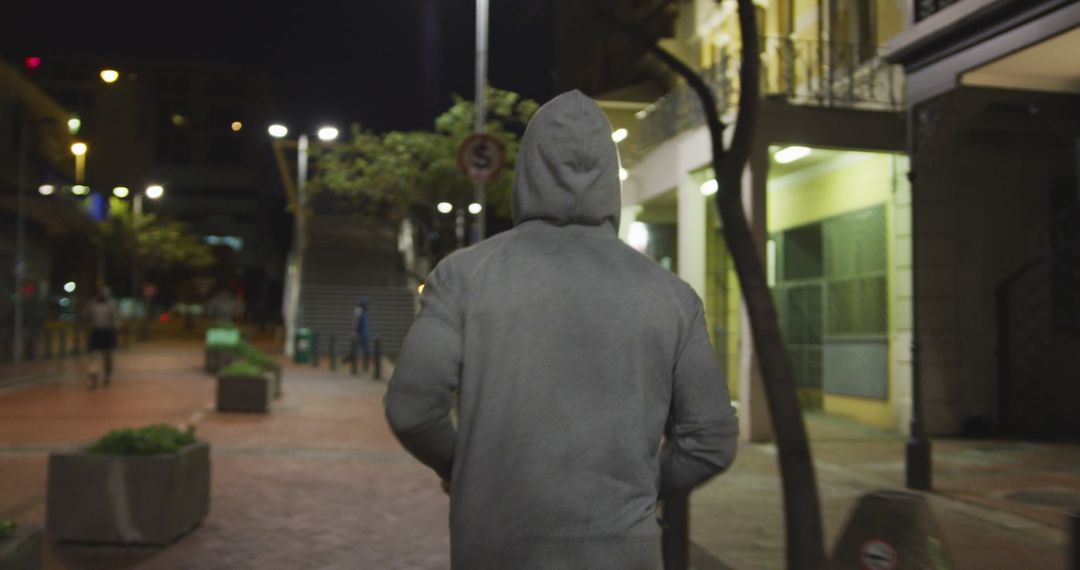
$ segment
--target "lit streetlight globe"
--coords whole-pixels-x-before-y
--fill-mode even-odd
[[[628,130],[624,128],[619,128],[612,133],[612,140],[617,143],[618,143],[626,139],[628,135]]]
[[[70,281],[66,283],[65,284],[63,288],[64,288],[65,292],[69,293],[73,293],[76,289],[76,284],[74,281]]]
[[[71,189],[72,193],[76,195],[81,196],[88,194],[90,191],[90,187],[83,185],[74,185]]]
[[[453,206],[448,202],[441,202],[436,205],[437,209],[440,213],[447,214],[453,210]]]
[[[115,70],[111,69],[105,69],[100,72],[100,76],[103,81],[110,84],[116,82],[119,77],[119,72]]]
[[[117,186],[119,187],[114,187],[113,192],[114,196],[118,198],[126,198],[130,193],[129,189],[122,186]]]
[[[330,126],[326,126],[319,129],[317,133],[319,139],[323,141],[330,141],[334,140],[338,137],[339,133],[338,129]]]
[[[53,185],[46,184],[39,186],[38,192],[42,195],[47,196],[53,194],[55,190],[55,188]]]
[[[85,155],[88,149],[87,145],[82,142],[76,142],[71,145],[71,152],[76,156],[81,156]]]
[[[288,128],[283,125],[279,124],[273,124],[268,127],[268,132],[272,137],[277,138],[282,138],[288,135]]]
[[[157,199],[162,197],[164,193],[163,187],[159,185],[152,185],[147,187],[145,193],[146,196],[151,199]]]
[[[478,203],[474,202],[468,206],[468,211],[472,214],[479,214],[482,210],[482,205]]]

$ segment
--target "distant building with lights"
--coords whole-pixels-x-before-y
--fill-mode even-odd
[[[165,283],[158,285],[166,296],[196,296],[182,301],[198,301],[224,286],[244,296],[250,316],[277,317],[289,227],[284,195],[276,178],[265,128],[272,110],[269,80],[267,75],[223,64],[159,60],[45,57],[34,73],[34,81],[82,120],[81,138],[90,145],[86,160],[86,184],[96,193],[107,195],[118,185],[139,193],[154,183],[166,188],[163,199],[143,202],[146,210],[184,223],[214,249],[224,273],[203,276],[195,292],[180,294]],[[117,278],[117,289],[123,295],[129,294],[129,279]]]

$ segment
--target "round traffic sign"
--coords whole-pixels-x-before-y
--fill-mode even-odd
[[[891,545],[884,541],[879,539],[872,539],[865,542],[860,549],[859,556],[860,563],[865,570],[894,570],[898,562],[898,556],[896,551]]]
[[[485,134],[474,134],[463,141],[458,150],[458,165],[463,174],[474,181],[481,182],[490,181],[501,169],[505,162],[505,147],[496,137]]]

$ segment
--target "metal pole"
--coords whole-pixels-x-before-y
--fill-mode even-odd
[[[308,154],[309,142],[306,134],[301,134],[298,139],[297,150],[297,185],[296,210],[294,214],[294,220],[295,274],[294,281],[295,285],[291,309],[293,313],[294,330],[301,326],[302,313],[301,304],[302,293],[301,288],[302,281],[304,252],[306,248],[305,191],[308,172]]]
[[[381,367],[382,350],[381,346],[382,342],[380,337],[375,337],[373,342],[374,346],[374,378],[379,381],[382,377],[382,365]]]
[[[1080,511],[1075,511],[1068,514],[1071,538],[1071,563],[1068,570],[1080,570]]]
[[[476,70],[475,93],[475,114],[474,131],[479,134],[485,132],[488,40],[489,6],[488,0],[477,0],[476,8]],[[486,190],[484,181],[477,181],[474,186],[475,200],[481,207],[481,212],[477,216],[475,223],[475,236],[474,241],[478,242],[484,239],[486,232],[485,216],[486,212]]]
[[[138,239],[138,227],[142,215],[143,197],[141,193],[136,192],[133,197],[132,218],[132,285],[131,287],[133,304],[139,304],[139,283],[140,279],[139,272]],[[132,322],[133,325],[139,322],[139,318],[136,314]],[[129,340],[134,341],[134,334],[132,333]],[[144,318],[146,312],[144,307]]]
[[[312,366],[318,368],[319,366],[319,335],[317,332],[313,332],[312,335],[311,358],[311,362]]]
[[[17,186],[17,211],[16,246],[14,270],[14,304],[13,353],[12,361],[15,365],[20,363],[22,359],[23,329],[23,316],[22,287],[25,274],[25,217],[27,156],[29,140],[29,122],[25,116],[26,107],[22,106],[21,115],[19,143]]]
[[[336,371],[337,367],[337,358],[336,341],[335,334],[331,333],[329,336],[329,342],[328,353],[330,369],[332,371]]]
[[[930,490],[932,486],[932,457],[931,442],[927,436],[923,418],[924,414],[920,350],[919,301],[918,271],[919,267],[918,244],[919,244],[917,218],[919,204],[916,191],[917,165],[916,160],[918,151],[916,147],[914,109],[909,109],[907,115],[907,131],[909,159],[912,165],[909,174],[911,192],[912,262],[912,335],[911,348],[912,370],[912,399],[909,435],[905,449],[906,487],[916,490]]]

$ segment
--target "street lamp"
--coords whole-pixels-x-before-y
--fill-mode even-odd
[[[100,76],[103,81],[108,84],[114,83],[118,80],[119,76],[119,72],[113,69],[105,69],[100,72]]]
[[[465,242],[465,215],[466,209],[470,214],[477,215],[483,211],[483,205],[478,202],[472,202],[465,208],[456,208],[455,225],[455,234],[459,248]],[[438,203],[436,206],[437,211],[442,214],[449,214],[455,211],[455,207],[449,202],[444,201]]]
[[[44,185],[39,186],[38,190],[40,195],[47,196],[53,194],[55,190],[55,186],[47,184],[42,184]]]
[[[149,186],[141,193],[137,192],[132,195],[132,287],[131,292],[133,303],[139,298],[139,291],[141,283],[141,271],[138,254],[138,232],[143,210],[143,196],[155,200],[160,199],[164,193],[164,188],[160,185],[154,184]],[[118,198],[123,198],[132,193],[125,187],[117,187],[112,191]],[[148,315],[148,311],[144,310],[144,316]]]
[[[82,142],[76,142],[71,145],[70,149],[75,158],[75,179],[76,183],[81,184],[83,181],[85,173],[85,156],[88,151],[88,147],[86,143]]]
[[[292,251],[286,273],[285,298],[285,321],[286,328],[285,353],[290,356],[294,356],[294,348],[292,340],[301,317],[299,302],[306,233],[304,212],[306,203],[305,187],[308,173],[309,139],[307,134],[300,134],[295,143],[297,151],[297,178],[294,191],[289,192],[292,198],[294,213],[294,231]],[[288,168],[281,148],[287,144],[291,145],[291,141],[279,141],[272,145],[287,191],[293,188],[287,174]],[[338,129],[332,126],[322,126],[316,132],[318,139],[324,142],[334,141],[339,135]],[[268,134],[275,139],[284,139],[290,130],[284,125],[276,123],[268,127]]]

